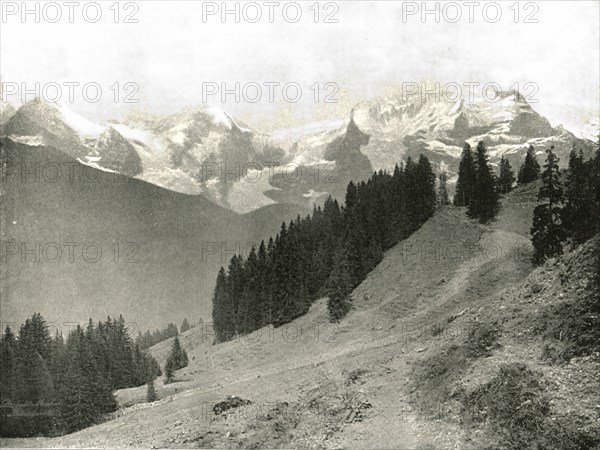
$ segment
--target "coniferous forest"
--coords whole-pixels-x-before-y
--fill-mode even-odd
[[[35,314],[27,320],[16,333],[7,326],[0,341],[1,364],[0,371],[0,397],[1,407],[0,436],[11,437],[64,434],[78,430],[98,422],[104,414],[116,411],[117,404],[113,394],[113,390],[143,385],[162,373],[156,360],[145,353],[130,337],[122,316],[95,324],[91,320],[85,328],[78,326],[71,330],[65,340],[60,333],[51,337],[48,326],[41,314]]]
[[[232,257],[227,270],[220,268],[213,298],[213,324],[215,331],[215,342],[227,341],[238,335],[244,335],[267,325],[281,326],[306,313],[313,302],[324,295],[329,297],[328,309],[331,321],[338,321],[351,307],[350,293],[383,258],[383,252],[418,229],[434,212],[437,198],[436,177],[427,158],[421,155],[417,163],[410,158],[391,173],[378,171],[366,182],[348,184],[344,206],[330,196],[322,207],[315,207],[312,214],[283,224],[277,236],[251,250],[246,259],[240,255]]]

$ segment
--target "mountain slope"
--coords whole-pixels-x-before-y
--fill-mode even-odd
[[[210,301],[219,266],[226,264],[234,251],[249,251],[250,246],[276,234],[283,220],[288,221],[305,210],[282,205],[245,216],[216,205],[202,196],[180,194],[130,177],[84,165],[52,147],[29,146],[2,138],[3,187],[2,228],[3,255],[2,302],[1,308],[2,320],[20,322],[38,310],[51,322],[82,322],[91,317],[97,319],[121,313],[141,330],[162,326],[171,321],[178,323],[185,317],[210,317]]]

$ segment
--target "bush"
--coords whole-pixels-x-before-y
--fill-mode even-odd
[[[466,346],[467,354],[470,358],[477,358],[491,355],[491,350],[499,346],[498,342],[499,332],[497,323],[488,323],[472,322],[469,328],[468,338]]]
[[[243,399],[239,397],[235,396],[228,396],[225,400],[218,403],[213,406],[213,411],[215,415],[219,415],[228,410],[233,408],[237,408],[243,406],[253,403],[249,400]]]
[[[501,366],[499,372],[491,381],[463,397],[463,417],[474,421],[487,423],[498,438],[501,448],[565,449],[588,449],[600,443],[598,436],[592,436],[578,430],[576,425],[564,419],[549,420],[550,405],[540,373],[531,370],[523,363],[512,363]]]

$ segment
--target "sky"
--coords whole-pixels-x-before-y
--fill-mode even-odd
[[[56,84],[61,87],[59,102],[98,122],[118,117],[133,107],[162,115],[204,103],[224,110],[238,119],[266,131],[347,116],[355,103],[425,80],[457,84],[467,93],[465,83],[497,83],[503,90],[517,86],[532,101],[532,106],[554,125],[562,124],[576,133],[588,121],[600,117],[600,1],[479,2],[471,12],[466,2],[284,2],[272,7],[266,2],[226,2],[229,9],[239,8],[239,23],[233,13],[222,18],[223,2],[165,1],[112,2],[99,0],[96,6],[84,1],[73,10],[73,22],[69,21],[69,7],[62,2],[27,2],[28,8],[41,10],[37,23],[35,13],[21,17],[21,2],[3,2],[0,26],[0,75],[5,92],[18,90],[7,99],[17,105],[23,88],[45,87],[48,98],[57,96]],[[219,93],[210,96],[210,89],[234,89],[239,82],[239,102],[230,93],[223,103]],[[93,82],[92,88],[86,101],[81,86]],[[422,16],[423,7],[441,12]],[[69,87],[63,83],[77,83],[69,100]],[[326,95],[337,103],[324,102]],[[124,102],[127,96],[138,103]],[[269,96],[269,85],[273,90],[272,102]],[[102,16],[92,23],[99,10]]]

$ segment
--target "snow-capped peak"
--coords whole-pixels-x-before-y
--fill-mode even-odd
[[[95,123],[76,112],[63,105],[57,104],[57,109],[63,117],[65,123],[79,134],[79,136],[83,138],[87,137],[94,138],[98,137],[110,128],[105,125],[100,125]]]
[[[214,107],[210,107],[206,109],[206,113],[210,114],[214,121],[217,123],[225,125],[228,128],[232,130],[233,122],[229,116],[222,110],[218,108]]]

